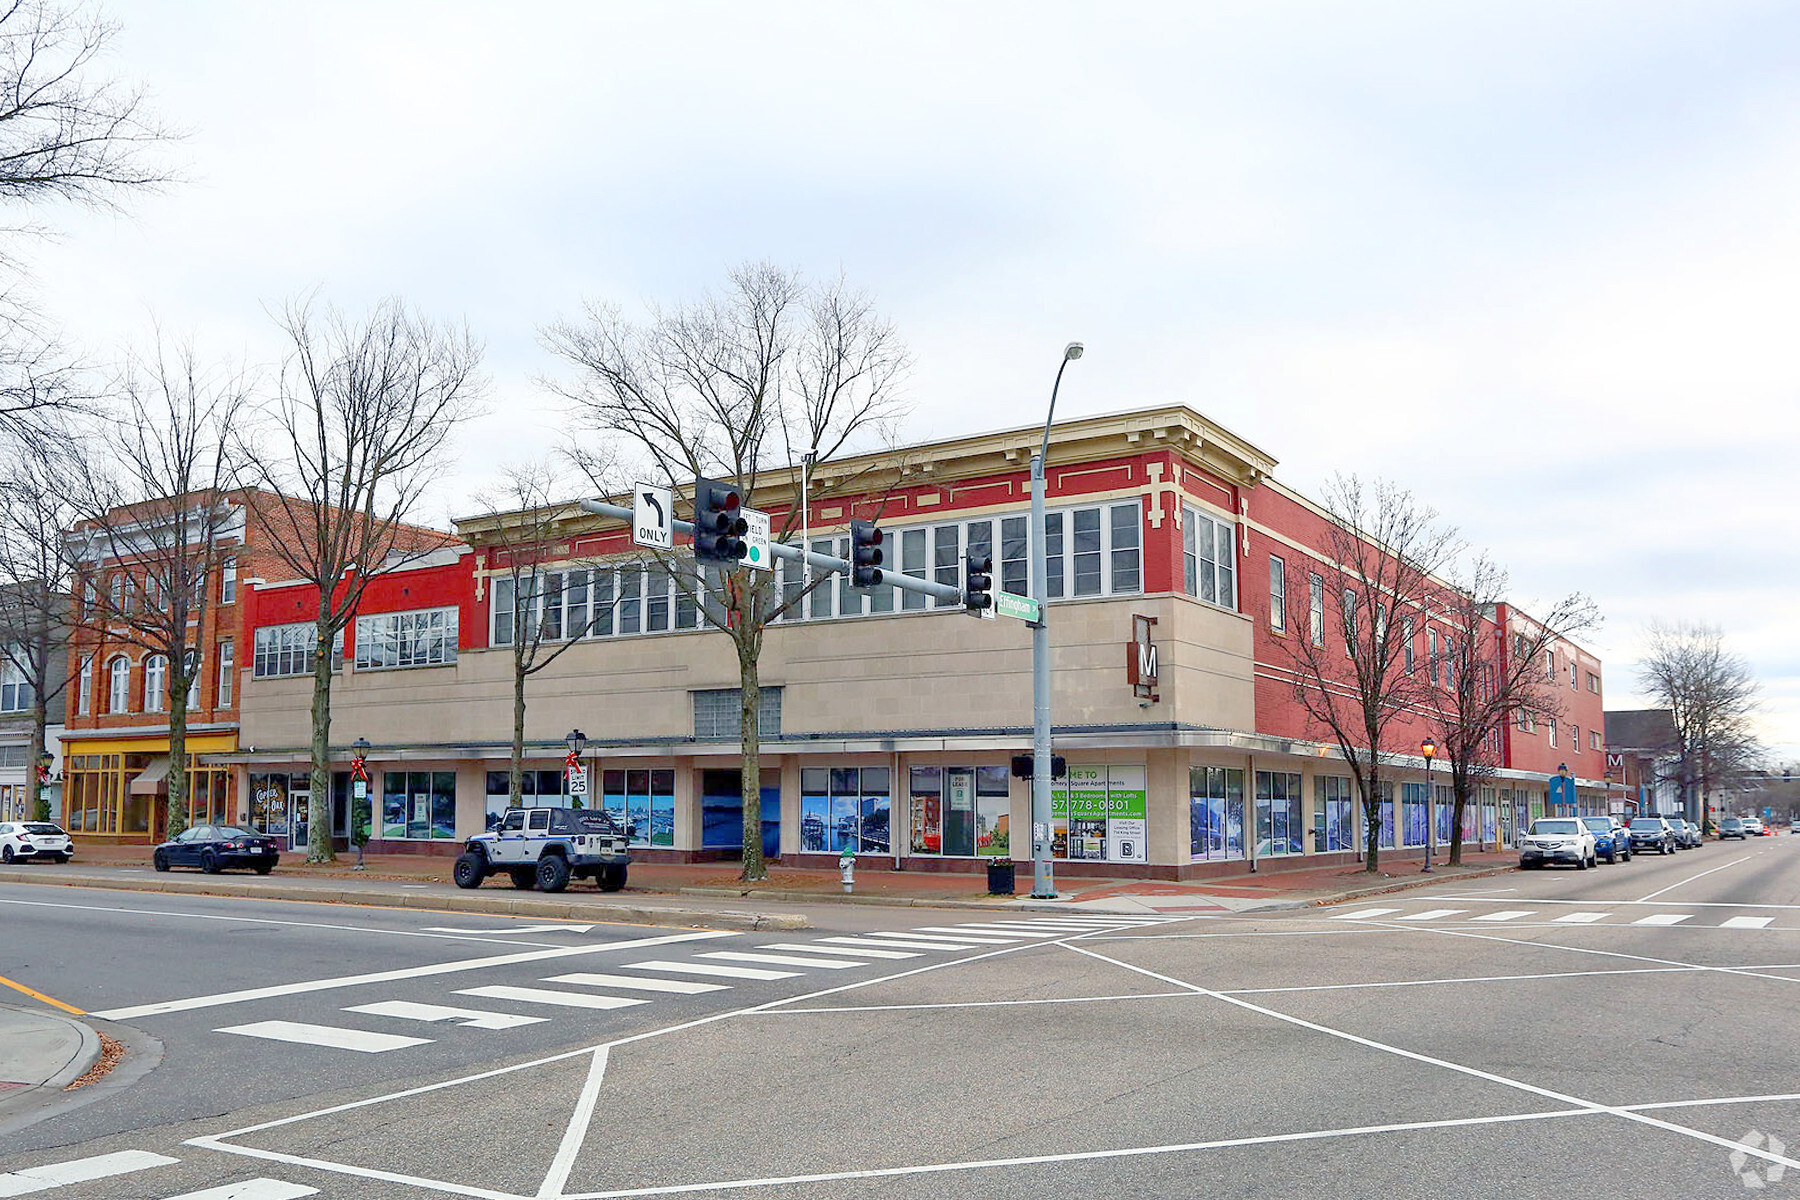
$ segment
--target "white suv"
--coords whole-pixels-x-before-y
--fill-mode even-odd
[[[1595,837],[1579,817],[1546,817],[1533,820],[1529,830],[1519,841],[1521,870],[1535,868],[1551,862],[1568,862],[1583,870],[1597,865]]]

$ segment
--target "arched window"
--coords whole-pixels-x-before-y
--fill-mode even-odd
[[[112,658],[108,663],[109,679],[109,694],[108,711],[118,713],[129,712],[129,698],[130,666],[129,661],[123,654]]]
[[[166,657],[161,655],[150,655],[144,661],[144,701],[143,712],[160,712],[166,708],[168,687],[167,672],[168,661]]]

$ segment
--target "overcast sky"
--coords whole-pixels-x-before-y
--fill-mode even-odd
[[[1766,690],[1764,737],[1785,756],[1800,755],[1800,569],[1795,540],[1800,241],[1800,9],[1781,3],[1170,3],[900,3],[264,4],[113,1],[105,11],[123,25],[109,67],[149,85],[163,119],[191,131],[178,150],[189,180],[117,217],[47,212],[63,239],[34,256],[52,314],[97,356],[159,321],[216,354],[267,360],[277,352],[265,308],[311,288],[351,309],[398,292],[430,314],[466,320],[487,345],[492,413],[463,435],[463,469],[430,515],[439,521],[501,466],[558,440],[558,412],[533,379],[553,369],[536,330],[589,298],[622,303],[689,297],[747,258],[847,277],[875,294],[915,353],[910,433],[921,439],[1039,421],[1064,341],[1087,342],[1059,401],[1067,416],[1182,401],[1264,447],[1302,491],[1339,469],[1398,477],[1509,566],[1523,605],[1580,588],[1600,602],[1608,707],[1640,704],[1632,662],[1651,618],[1713,620],[1754,664]]]

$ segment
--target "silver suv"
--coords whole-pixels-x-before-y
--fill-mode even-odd
[[[1575,817],[1547,817],[1535,819],[1519,843],[1521,869],[1537,868],[1552,862],[1569,862],[1583,871],[1597,865],[1595,836],[1582,820]]]

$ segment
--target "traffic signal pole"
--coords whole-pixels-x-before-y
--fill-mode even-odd
[[[963,591],[954,586],[903,574],[882,571],[881,584],[959,605],[963,602]],[[779,543],[771,543],[770,550],[773,557],[807,565],[827,573],[850,573],[854,565],[847,559],[815,553]],[[634,514],[631,508],[602,501],[585,499],[577,502],[578,507],[593,514],[631,522]],[[672,522],[675,531],[692,536],[695,530],[694,523],[677,519]]]

